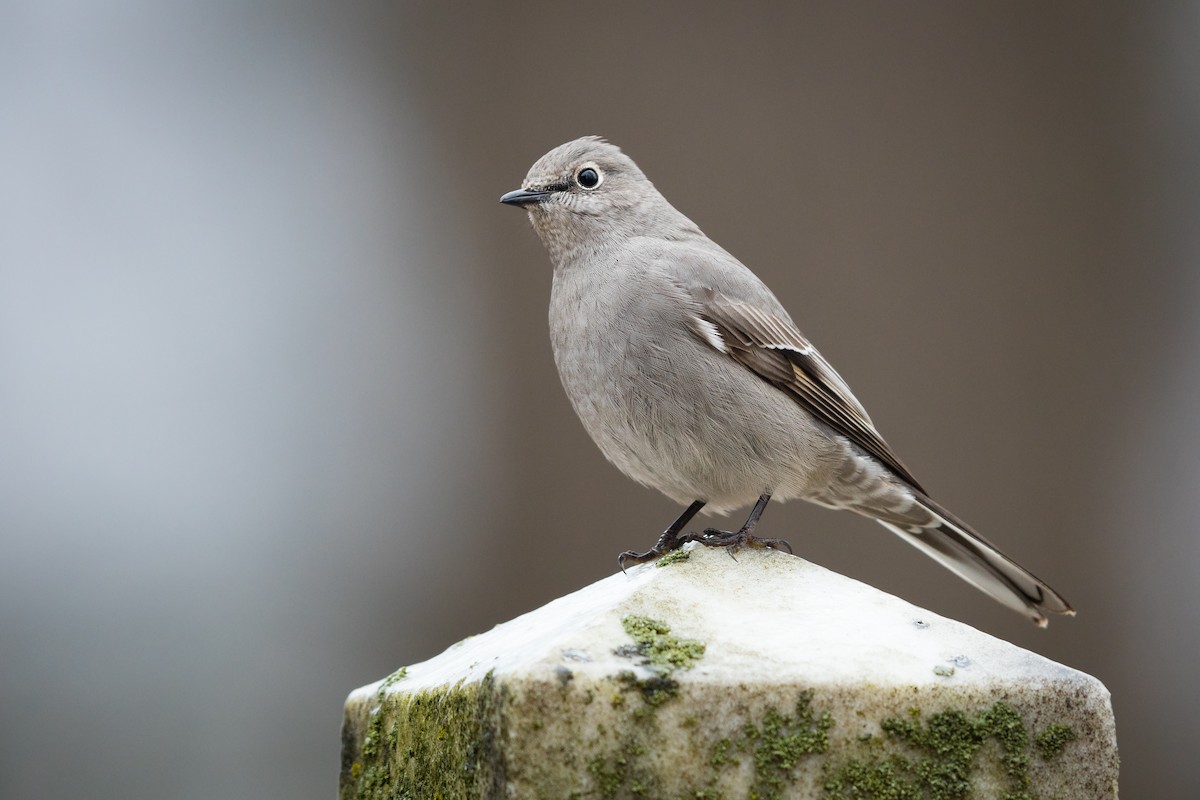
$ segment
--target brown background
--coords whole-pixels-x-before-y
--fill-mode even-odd
[[[546,334],[550,265],[522,215],[495,202],[545,150],[569,138],[597,132],[625,148],[675,204],[768,282],[866,405],[885,436],[936,496],[1061,590],[1081,613],[1039,632],[866,520],[793,504],[768,509],[763,531],[788,537],[805,557],[1098,676],[1114,693],[1126,797],[1196,797],[1198,606],[1200,258],[1200,16],[1195,5],[1062,3],[627,4],[113,3],[28,3],[0,9],[0,442],[0,796],[328,798],[335,788],[341,703],[345,692],[612,572],[619,549],[647,546],[679,509],[609,468],[573,417],[556,380]]]

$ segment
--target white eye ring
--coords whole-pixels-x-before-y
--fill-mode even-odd
[[[586,190],[593,190],[600,186],[603,181],[603,173],[595,164],[589,163],[581,166],[577,171],[575,175],[575,182],[582,188]]]

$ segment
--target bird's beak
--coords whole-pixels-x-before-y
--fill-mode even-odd
[[[519,189],[504,194],[500,199],[500,203],[521,207],[523,207],[540,202],[552,194],[550,191],[538,191]]]

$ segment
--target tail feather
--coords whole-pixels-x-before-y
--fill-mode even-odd
[[[877,518],[881,524],[970,583],[1008,607],[1030,616],[1041,628],[1047,625],[1047,613],[1075,615],[1071,605],[1047,584],[1011,559],[967,525],[927,496],[915,493],[917,499],[936,519],[937,524],[928,527],[904,526]]]

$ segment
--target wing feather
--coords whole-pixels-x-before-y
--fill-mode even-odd
[[[704,289],[695,295],[700,307],[695,329],[705,331],[704,340],[716,349],[710,332],[714,329],[727,355],[791,396],[819,420],[883,463],[898,477],[919,490],[924,491],[908,469],[877,431],[862,405],[858,402],[843,379],[789,320],[746,303],[732,300],[711,289]]]

